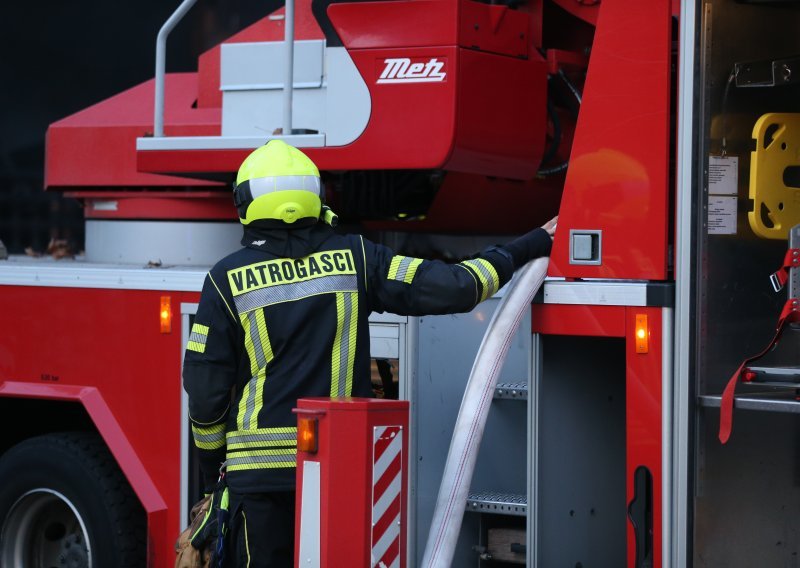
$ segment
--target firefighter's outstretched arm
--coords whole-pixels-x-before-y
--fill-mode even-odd
[[[505,245],[489,248],[471,260],[453,263],[395,255],[389,248],[364,241],[368,275],[367,290],[371,303],[371,308],[376,311],[388,311],[403,315],[428,315],[467,312],[480,302],[490,297],[511,279],[514,271],[533,259],[549,255],[557,218]]]
[[[237,364],[235,346],[237,328],[233,313],[228,302],[221,294],[210,273],[206,278],[197,312],[185,352],[183,375],[184,388],[189,395],[189,411],[194,441],[200,453],[200,465],[207,491],[214,486],[217,480],[220,464],[225,460],[226,421],[230,408],[231,392],[235,382]]]

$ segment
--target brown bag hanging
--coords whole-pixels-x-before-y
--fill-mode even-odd
[[[210,494],[194,505],[190,513],[190,523],[188,527],[182,531],[178,539],[175,544],[175,549],[177,554],[175,568],[209,568],[212,556],[210,548],[205,548],[202,550],[198,550],[191,545],[191,538],[200,526],[211,504],[211,496]]]

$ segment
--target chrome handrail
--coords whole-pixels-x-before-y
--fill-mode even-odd
[[[285,45],[286,60],[285,79],[283,97],[283,128],[282,132],[284,136],[288,136],[292,135],[292,113],[293,79],[294,43],[294,0],[285,0],[285,35],[284,39]]]
[[[164,117],[166,42],[169,34],[195,4],[197,0],[184,0],[162,26],[158,33],[156,47],[155,88],[154,122],[153,137],[164,137]],[[286,64],[283,100],[283,135],[289,137],[292,133],[293,63],[294,59],[294,0],[285,0],[285,41]]]
[[[156,51],[155,82],[155,92],[154,125],[153,133],[154,137],[164,137],[164,97],[165,77],[166,45],[167,37],[175,27],[192,7],[197,0],[184,0],[162,26],[157,36]]]

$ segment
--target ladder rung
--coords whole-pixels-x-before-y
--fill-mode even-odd
[[[516,494],[493,492],[480,492],[468,494],[466,511],[468,511],[491,514],[498,514],[520,516],[525,516],[527,513],[527,496],[522,494]]]

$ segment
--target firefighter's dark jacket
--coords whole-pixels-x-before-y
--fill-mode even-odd
[[[214,484],[221,461],[227,460],[227,480],[232,490],[242,493],[289,490],[295,486],[296,442],[296,419],[292,411],[299,397],[350,396],[371,397],[368,315],[374,311],[410,315],[428,315],[467,312],[510,280],[514,270],[532,258],[549,254],[550,237],[540,228],[503,247],[493,247],[473,259],[456,264],[405,257],[357,235],[339,235],[321,222],[313,226],[288,230],[246,230],[242,249],[217,262],[207,275],[185,354],[183,378],[188,395],[192,429],[207,487]]]

